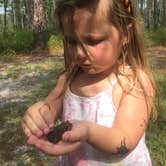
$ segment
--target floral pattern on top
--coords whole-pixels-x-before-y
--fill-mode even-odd
[[[63,112],[62,119],[63,121],[76,119],[79,120],[86,120],[91,121],[104,126],[111,127],[113,124],[116,114],[117,111],[113,103],[112,97],[112,93],[113,85],[110,86],[110,87],[96,95],[91,97],[86,97],[78,96],[75,94],[71,92],[69,88],[68,89],[65,95],[63,106]],[[59,162],[62,163],[58,165],[63,166],[152,166],[152,165],[148,150],[145,143],[145,134],[144,134],[135,149],[124,158],[120,159],[115,156],[106,154],[97,150],[87,143],[85,143],[77,150],[66,155],[60,157]]]

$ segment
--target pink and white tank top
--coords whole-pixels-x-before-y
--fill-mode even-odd
[[[86,97],[78,96],[71,92],[69,88],[66,92],[64,99],[62,119],[63,121],[76,119],[79,120],[88,120],[104,126],[110,127],[113,125],[117,110],[114,105],[112,98],[112,94],[113,86],[116,82],[115,82],[105,90],[92,97]],[[57,161],[56,166],[60,165],[61,166],[152,166],[151,161],[148,150],[145,143],[145,133],[140,140],[138,144],[135,149],[124,158],[120,159],[115,157],[116,156],[106,154],[94,148],[89,144],[85,143],[77,150],[66,155],[60,157]]]

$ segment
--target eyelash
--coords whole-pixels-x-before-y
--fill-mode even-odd
[[[91,46],[94,46],[98,44],[103,41],[103,39],[99,39],[97,40],[88,40],[84,43],[86,43]],[[77,41],[73,40],[68,40],[68,44],[74,46],[78,45],[77,44]]]
[[[87,44],[93,46],[94,46],[102,42],[103,40],[104,39],[100,39],[98,40],[91,40],[87,41]]]

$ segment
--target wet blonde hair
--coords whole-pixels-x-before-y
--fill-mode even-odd
[[[138,81],[146,98],[147,104],[150,111],[151,107],[155,108],[154,100],[155,92],[155,85],[153,80],[152,75],[148,67],[144,54],[144,50],[142,42],[142,27],[140,23],[140,19],[134,5],[131,1],[127,0],[91,0],[87,1],[83,0],[59,0],[57,3],[56,14],[60,29],[65,37],[63,23],[66,18],[73,26],[73,22],[74,12],[78,9],[85,9],[100,16],[100,13],[104,20],[106,18],[113,25],[117,28],[121,36],[127,36],[129,42],[127,42],[122,46],[122,50],[117,63],[117,74],[124,76],[128,76],[125,72],[125,65],[131,66],[133,79],[129,80],[132,85],[130,91]],[[78,71],[79,67],[75,62],[74,57],[68,55],[67,48],[67,42],[65,38],[64,39],[64,53],[65,69],[64,71],[67,77],[66,82],[63,93],[64,93],[66,89],[70,82]],[[140,73],[138,69],[142,69],[148,77],[153,88],[153,91],[151,95],[146,90],[146,86],[143,82]],[[82,43],[79,39],[77,32],[75,32],[73,27],[73,33],[76,33],[77,39],[86,55],[88,56],[84,48]],[[156,109],[152,109],[153,111],[153,116],[154,120],[157,116],[157,112]],[[120,65],[123,68],[119,68]]]

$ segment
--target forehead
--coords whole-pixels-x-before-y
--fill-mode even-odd
[[[63,24],[65,35],[67,35],[67,36],[72,34],[73,30],[80,34],[78,35],[93,34],[103,34],[109,33],[110,29],[111,29],[111,25],[108,20],[105,16],[102,16],[96,13],[94,14],[88,10],[84,9],[78,9],[74,12],[72,21],[69,19],[64,19]]]

